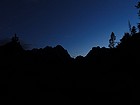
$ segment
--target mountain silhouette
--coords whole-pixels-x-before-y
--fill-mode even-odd
[[[113,48],[98,47],[93,47],[85,57],[81,56],[77,56],[76,58],[72,58],[68,52],[60,45],[54,46],[56,47],[47,46],[44,48],[35,48],[31,50],[27,50],[23,49],[21,45],[19,40],[12,39],[12,41],[0,46],[0,51],[1,71],[0,69],[2,90],[1,99],[2,101],[7,100],[7,104],[19,104],[24,101],[24,103],[36,104],[49,104],[52,100],[54,104],[86,104],[90,102],[89,104],[97,104],[96,101],[98,100],[100,104],[107,103],[113,104],[116,103],[124,103],[126,104],[132,102],[129,100],[137,100],[135,95],[138,95],[139,87],[139,61],[138,63],[140,57],[139,53],[140,45],[140,32],[132,35],[126,34],[120,39],[120,43]],[[49,90],[53,88],[55,90]]]

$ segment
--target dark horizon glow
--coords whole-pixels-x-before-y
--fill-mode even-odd
[[[124,33],[129,31],[128,24],[128,20],[130,20],[132,26],[134,25],[136,26],[139,21],[137,14],[137,10],[135,6],[139,0],[0,0],[0,16],[1,14],[0,23],[0,39],[3,40],[10,38],[16,33],[22,42],[29,45],[30,48],[43,48],[47,46],[51,46],[53,47],[59,44],[63,46],[73,58],[79,55],[85,56],[92,48],[97,46],[104,47],[108,47],[108,41],[110,37],[111,32],[114,32],[118,42]]]

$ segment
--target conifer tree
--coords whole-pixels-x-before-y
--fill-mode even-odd
[[[115,32],[112,32],[109,40],[109,48],[114,48],[115,47],[115,43],[116,37],[114,33]]]

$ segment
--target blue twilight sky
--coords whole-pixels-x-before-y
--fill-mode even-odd
[[[1,42],[10,38],[16,33],[20,39],[22,43],[27,44],[30,49],[35,48],[43,48],[46,46],[51,46],[53,47],[59,44],[63,46],[73,58],[79,55],[85,56],[92,48],[97,46],[104,47],[108,47],[108,41],[110,37],[111,32],[114,32],[118,42],[124,33],[129,31],[128,24],[128,20],[130,20],[132,26],[134,25],[136,26],[139,21],[137,14],[138,11],[135,6],[139,0],[0,0],[0,38]]]

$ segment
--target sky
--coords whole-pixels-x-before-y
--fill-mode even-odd
[[[139,19],[137,13],[138,11],[135,6],[139,0],[0,0],[0,42],[8,40],[16,33],[19,39],[24,46],[29,49],[36,48],[43,48],[49,46],[55,47],[57,45],[61,45],[67,50],[71,57],[75,57],[80,55],[84,56],[94,47],[100,46],[101,47],[108,47],[109,41],[110,36],[113,31],[116,36],[116,41],[120,41],[125,32],[129,32],[128,22],[129,20],[132,26],[137,26]]]

